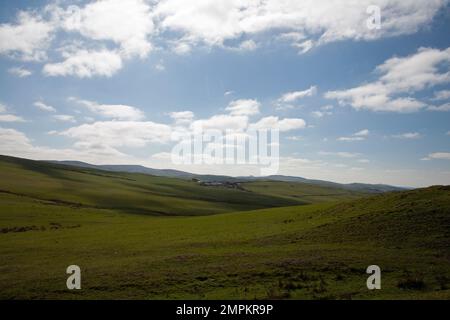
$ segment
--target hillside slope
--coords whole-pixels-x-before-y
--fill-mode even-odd
[[[193,181],[172,178],[153,176],[146,174],[118,172],[112,172],[82,167],[69,166],[44,162],[0,156],[0,192],[7,192],[43,200],[50,200],[75,206],[80,206],[109,209],[128,213],[171,216],[178,215],[201,215],[266,208],[289,206],[309,203],[350,199],[363,194],[353,193],[335,189],[341,196],[330,198],[325,197],[313,199],[298,197],[288,198],[275,193],[266,192],[262,193],[256,191],[252,192],[235,188],[202,186]],[[314,187],[314,192],[320,194],[329,193],[329,188]]]
[[[250,211],[199,217],[182,217],[174,218],[124,214],[118,210],[68,206],[7,193],[0,193],[0,272],[0,298],[36,298],[77,299],[83,298],[144,299],[190,298],[211,299],[225,298],[264,299],[405,299],[450,299],[450,233],[450,187],[433,187],[426,189],[380,195],[338,204],[327,203]],[[65,267],[74,263],[81,266],[83,274],[82,291],[72,292],[65,289]],[[380,265],[382,272],[382,290],[369,291],[366,287],[366,267],[373,264]]]
[[[185,179],[189,180],[194,178],[202,181],[237,182],[247,183],[252,182],[264,182],[271,181],[304,184],[321,188],[328,188],[352,191],[360,193],[373,194],[394,191],[401,191],[408,189],[394,186],[379,184],[375,184],[353,183],[345,184],[321,180],[309,179],[300,177],[279,175],[275,175],[263,177],[245,176],[235,177],[219,175],[195,174],[178,170],[166,169],[155,169],[146,167],[139,165],[93,165],[88,163],[77,161],[46,161],[46,162],[93,169],[116,172],[140,173],[158,176]]]
[[[50,200],[75,206],[81,206],[106,209],[111,208],[117,211],[129,213],[157,215],[201,215],[282,206],[297,205],[303,202],[227,188],[209,188],[198,185],[196,182],[170,178],[152,176],[145,174],[113,172],[108,172],[99,170],[54,164],[1,156],[0,161],[0,191],[26,196],[37,199]]]

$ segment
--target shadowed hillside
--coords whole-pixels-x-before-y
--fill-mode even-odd
[[[311,189],[312,193],[324,196],[313,199],[299,195],[298,197],[283,197],[274,187],[272,195],[270,189],[261,193],[257,190],[243,190],[242,188],[212,187],[203,186],[194,181],[163,177],[152,176],[147,174],[118,172],[110,172],[101,170],[0,156],[0,192],[6,192],[42,200],[50,200],[63,204],[105,209],[109,208],[120,212],[155,215],[202,215],[304,204],[314,202],[334,201],[359,197],[364,194],[336,188],[331,191],[339,196],[327,197],[330,192],[330,188],[304,185],[303,189]]]

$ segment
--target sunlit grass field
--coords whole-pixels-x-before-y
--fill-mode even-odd
[[[0,298],[7,299],[320,299],[450,299],[450,187],[439,187],[358,198],[353,194],[316,203],[298,193],[298,199],[291,189],[288,197],[280,196],[280,185],[274,184],[274,192],[259,193],[254,190],[247,191],[199,186],[195,182],[133,174],[121,174],[64,167],[29,161],[6,158],[1,161],[0,188]],[[73,264],[80,265],[82,273],[82,290],[69,291],[66,287],[66,267]],[[366,286],[366,267],[373,264],[380,265],[382,272],[382,289],[369,291]]]

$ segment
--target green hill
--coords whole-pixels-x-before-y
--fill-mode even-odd
[[[360,198],[371,194],[359,191],[354,191],[333,186],[325,186],[308,183],[287,182],[279,181],[256,181],[254,182],[242,183],[242,187],[250,191],[260,194],[280,197],[288,200],[299,201],[310,204],[316,203],[347,200]]]
[[[61,165],[8,157],[0,157],[0,191],[29,197],[34,199],[51,200],[63,204],[96,208],[112,208],[117,211],[121,212],[154,215],[200,215],[283,206],[302,204],[300,200],[295,201],[278,197],[225,188],[211,188],[200,186],[196,182],[163,177],[158,177],[145,174],[131,173],[109,172],[93,169]]]
[[[105,209],[110,208],[120,212],[141,214],[170,216],[179,215],[201,215],[275,207],[287,206],[349,198],[363,195],[359,193],[337,189],[333,192],[340,192],[340,197],[325,197],[330,188],[310,186],[315,193],[323,194],[324,197],[315,199],[296,197],[284,197],[277,192],[277,183],[275,182],[272,194],[266,190],[262,193],[257,190],[245,190],[222,187],[211,187],[201,186],[196,182],[172,178],[152,176],[147,174],[118,172],[109,172],[101,170],[63,165],[9,157],[0,156],[0,192],[21,195],[40,200],[50,200],[63,204]]]
[[[270,199],[282,202],[290,199],[266,196],[253,192],[200,187],[190,182],[130,174],[113,174],[63,168],[9,158],[1,162],[0,225],[0,298],[7,299],[100,299],[107,298],[120,299],[217,298],[274,299],[450,299],[450,187],[440,187],[384,194],[339,203],[331,202],[193,217],[139,214],[144,212],[119,199],[118,187],[132,199],[141,199],[138,208],[157,207],[153,194],[158,193],[160,202],[158,212],[195,213],[197,207],[208,206],[204,213],[236,210],[232,207],[244,206],[245,210],[258,204],[251,201]],[[66,290],[66,266],[78,264],[82,270],[82,291]],[[380,265],[382,272],[382,290],[369,291],[366,287],[366,267],[373,264]],[[213,200],[228,191],[231,198],[245,193],[247,204],[236,203],[228,206]],[[98,201],[101,194],[108,195],[111,203]],[[211,192],[190,193],[190,187]],[[88,186],[87,182],[94,183],[89,190],[75,189]],[[199,197],[193,202],[188,201],[191,194]],[[189,209],[182,211],[184,199]],[[144,194],[153,199],[146,202]],[[115,210],[116,203],[124,204]],[[179,200],[180,204],[169,203]]]

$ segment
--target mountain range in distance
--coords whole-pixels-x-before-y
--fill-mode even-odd
[[[138,165],[95,165],[80,161],[60,161],[48,160],[47,162],[77,167],[102,170],[104,171],[117,172],[138,173],[156,176],[183,179],[196,179],[203,182],[230,182],[232,183],[258,181],[276,181],[285,182],[302,183],[327,187],[331,187],[340,188],[352,191],[367,193],[379,193],[395,191],[404,191],[412,188],[401,187],[382,184],[376,184],[354,183],[345,184],[322,180],[310,179],[294,176],[274,175],[262,177],[248,176],[234,177],[222,175],[214,175],[196,174],[173,169],[156,169]]]

